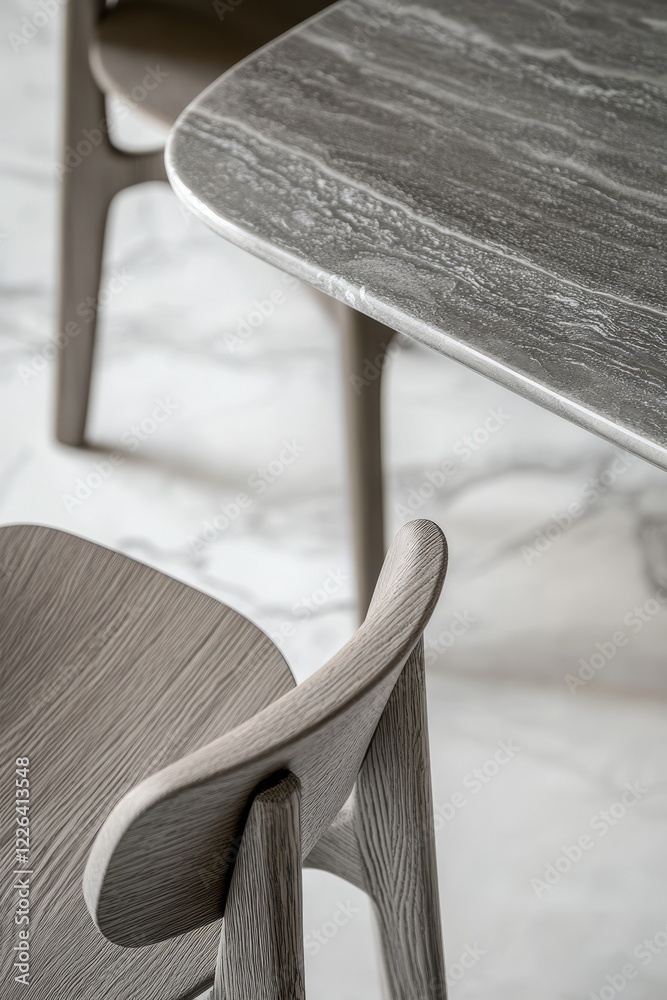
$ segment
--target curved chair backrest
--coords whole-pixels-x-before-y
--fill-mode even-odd
[[[91,851],[84,879],[84,891],[89,909],[102,933],[114,942],[131,947],[158,942],[209,923],[222,915],[242,831],[254,794],[263,783],[282,770],[295,774],[301,785],[301,846],[304,859],[323,835],[350,794],[382,712],[405,663],[420,638],[438,598],[445,575],[447,557],[445,538],[431,521],[413,521],[401,529],[387,556],[368,615],[354,637],[317,673],[234,730],[143,781],[117,805],[102,828]]]

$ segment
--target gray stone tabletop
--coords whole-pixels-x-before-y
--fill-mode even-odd
[[[191,210],[226,238],[339,299],[667,469],[667,294],[665,288],[667,84],[667,5],[661,0],[488,0],[344,0],[233,68],[187,109],[173,129],[167,151],[167,168],[174,188]]]

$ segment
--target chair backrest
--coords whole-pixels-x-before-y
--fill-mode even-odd
[[[317,673],[234,730],[143,781],[120,801],[101,829],[90,855],[83,883],[87,905],[101,932],[113,942],[130,947],[152,944],[204,925],[223,915],[226,895],[250,801],[261,783],[282,770],[294,773],[301,783],[301,828],[302,858],[307,856],[331,823],[350,794],[376,726],[406,660],[419,640],[438,598],[446,572],[447,553],[444,535],[431,521],[410,522],[401,529],[387,556],[367,618],[352,639]]]

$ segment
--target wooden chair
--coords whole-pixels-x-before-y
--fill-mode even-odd
[[[62,160],[57,169],[61,182],[61,222],[59,336],[56,438],[66,445],[81,446],[85,440],[107,214],[113,197],[125,188],[144,181],[166,180],[162,150],[138,154],[119,150],[109,137],[105,96],[116,93],[153,119],[170,126],[190,101],[234,63],[329,4],[330,0],[157,0],[121,0],[112,7],[101,0],[73,0],[67,6],[67,35],[65,57],[65,123]],[[347,413],[354,541],[361,612],[367,609],[384,555],[381,449],[380,374],[368,379],[369,366],[379,371],[393,334],[389,329],[347,307],[335,306],[340,316],[345,404]]]
[[[440,530],[428,520],[404,525],[389,552],[366,620],[342,650],[298,688],[282,655],[264,633],[234,610],[148,567],[82,539],[46,527],[14,526],[0,529],[2,788],[13,788],[15,761],[28,762],[30,793],[31,950],[32,1000],[100,1000],[104,997],[191,1000],[213,985],[217,1000],[304,997],[301,897],[301,864],[333,872],[367,891],[375,904],[392,1000],[440,1000],[445,994],[425,711],[422,633],[440,593],[446,567],[446,545]],[[8,967],[1,969],[11,1000],[27,995]],[[15,829],[2,824],[2,857],[13,857]],[[7,913],[12,912],[14,891],[5,879],[3,893]],[[3,948],[3,964],[12,962],[13,952]]]

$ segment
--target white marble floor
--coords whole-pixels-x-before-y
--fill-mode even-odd
[[[628,1000],[658,1000],[667,986],[667,671],[665,667],[667,556],[667,476],[435,354],[405,343],[392,362],[386,385],[389,530],[414,514],[434,518],[447,532],[452,557],[445,592],[427,636],[431,731],[443,915],[452,996],[461,1000],[592,1000],[609,1000],[621,991]],[[0,219],[0,522],[33,521],[68,529],[140,558],[233,604],[278,637],[299,679],[314,671],[353,629],[353,591],[345,500],[335,330],[307,289],[286,285],[279,273],[218,240],[180,210],[166,186],[146,186],[121,196],[113,210],[91,422],[92,449],[75,451],[56,445],[52,437],[54,325],[57,137],[62,10],[15,52],[9,39],[36,4],[6,0],[0,20],[8,45],[0,66],[2,215]],[[369,910],[358,893],[330,877],[306,874],[305,922],[309,988],[313,997],[363,1000],[380,995]],[[243,337],[243,320],[278,287],[286,299],[249,337]],[[260,488],[261,471],[289,441],[299,456],[276,480]],[[447,459],[457,470],[423,502],[418,491]],[[159,402],[169,416],[141,440],[134,430]],[[500,414],[499,429],[474,448],[490,410]],[[236,517],[233,505],[239,492],[251,492],[252,505]],[[211,534],[206,522],[226,511],[230,526]],[[326,603],[316,604],[325,579],[337,581]],[[116,449],[123,459],[106,478],[108,454]],[[567,526],[567,508],[582,503],[585,511]],[[513,748],[500,767],[495,759],[501,741]],[[467,805],[452,809],[457,790]]]

